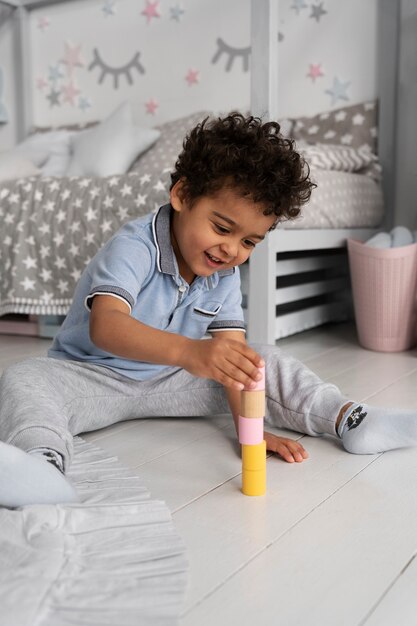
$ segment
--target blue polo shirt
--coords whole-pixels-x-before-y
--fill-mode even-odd
[[[130,309],[131,316],[149,326],[199,340],[207,333],[229,330],[245,330],[243,312],[241,306],[240,276],[238,268],[219,271],[208,277],[196,277],[190,286],[180,275],[177,262],[171,243],[170,226],[172,208],[169,204],[160,208],[158,212],[127,223],[108,241],[87,266],[77,285],[70,310],[48,353],[50,357],[88,362],[108,367],[129,378],[144,380],[156,375],[168,366],[160,365],[119,357],[100,349],[91,341],[89,333],[89,316],[94,296],[99,294],[110,295],[126,302]]]

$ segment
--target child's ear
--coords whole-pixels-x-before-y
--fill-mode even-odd
[[[175,211],[181,211],[184,205],[183,181],[182,179],[179,179],[170,190],[170,202]]]

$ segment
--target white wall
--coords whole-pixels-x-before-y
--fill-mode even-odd
[[[3,92],[0,96],[7,109],[10,121],[6,124],[0,124],[0,151],[13,146],[16,140],[16,120],[14,115],[15,105],[15,89],[13,59],[13,34],[12,21],[10,20],[0,28],[0,68],[2,69],[3,81]]]
[[[161,15],[148,21],[143,12],[147,0],[77,0],[36,10],[31,13],[30,26],[33,98],[33,122],[37,125],[55,125],[102,119],[122,101],[127,99],[137,104],[137,120],[144,125],[153,125],[198,110],[226,111],[232,108],[249,109],[249,71],[245,71],[243,59],[250,42],[250,0],[160,0],[158,7]],[[328,0],[313,2],[305,0],[279,0],[279,30],[280,116],[311,114],[374,98],[376,94],[376,0]],[[132,85],[122,76],[117,90],[107,72],[99,84],[101,72],[98,67],[89,70],[96,47],[105,63],[120,68],[138,52],[146,73],[131,70]],[[9,83],[13,82],[12,50],[9,33],[1,36],[0,61]],[[79,49],[78,59],[82,65],[70,68],[64,61],[68,47],[73,50]],[[0,131],[0,142],[9,142],[14,133],[13,121]],[[229,48],[214,61],[220,37]],[[189,85],[185,79],[189,70],[197,70],[197,82]],[[146,103],[153,99],[159,104],[153,115],[146,112]],[[308,75],[311,65],[318,66],[322,75],[314,79]],[[13,88],[8,88],[7,103],[13,115]],[[342,86],[338,97],[333,97],[331,92],[336,79]],[[78,93],[72,100],[66,90],[71,82]],[[177,7],[184,11],[178,20],[173,19],[171,10]],[[52,81],[52,68],[57,68],[63,76]],[[48,98],[54,88],[57,95],[53,106]],[[92,106],[84,110],[80,106],[83,100]],[[325,12],[314,17],[320,6]]]

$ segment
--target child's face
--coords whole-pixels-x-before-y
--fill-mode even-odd
[[[230,188],[223,188],[213,196],[205,196],[198,199],[190,209],[186,200],[181,199],[181,180],[171,189],[171,203],[174,209],[174,213],[171,228],[171,239],[181,275],[189,284],[196,276],[208,276],[219,270],[230,268],[244,263],[251,254],[256,244],[260,243],[276,220],[276,215],[263,216],[263,206],[239,195],[237,191]]]

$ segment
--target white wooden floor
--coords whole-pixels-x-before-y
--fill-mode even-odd
[[[300,464],[288,464],[276,458],[268,458],[268,488],[266,497],[251,498],[240,493],[240,466],[231,416],[220,416],[206,419],[152,419],[126,423],[86,435],[86,439],[117,455],[124,463],[137,470],[154,498],[166,500],[177,527],[188,547],[190,563],[190,581],[181,626],[260,626],[272,624],[327,626],[413,626],[417,623],[417,447],[371,456],[351,455],[343,451],[337,441],[330,438],[302,438],[311,458]],[[415,408],[417,413],[417,352],[386,354],[362,350],[357,343],[354,328],[349,325],[334,325],[311,331],[280,341],[279,345],[304,362],[326,380],[334,382],[350,397],[379,405]],[[18,360],[45,352],[50,342],[31,338],[0,336],[0,368]]]

